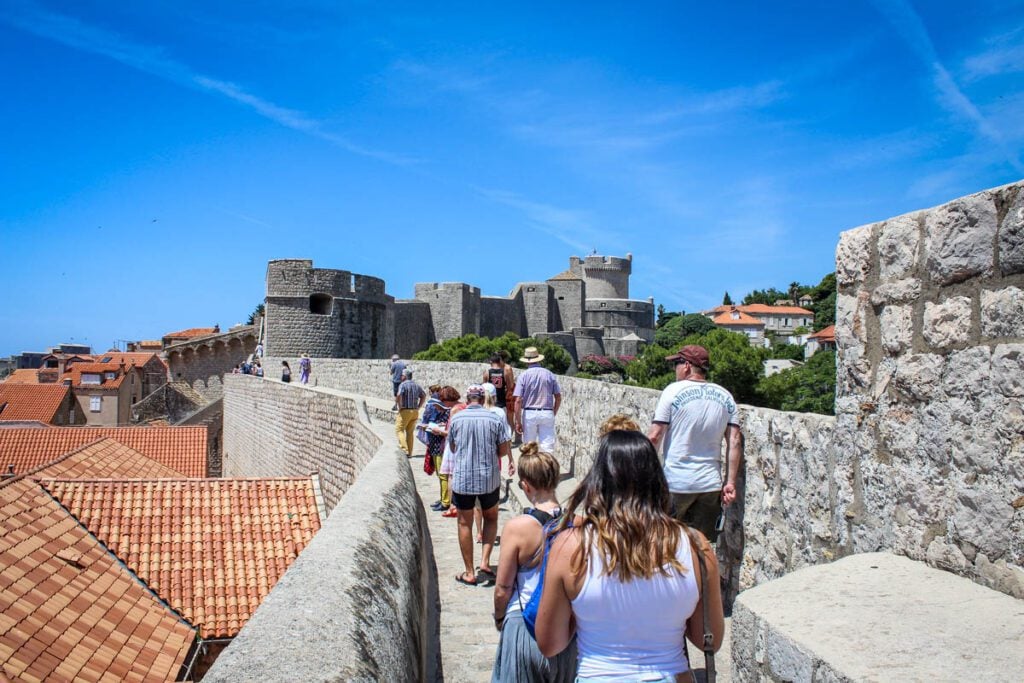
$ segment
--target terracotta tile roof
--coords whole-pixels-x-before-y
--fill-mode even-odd
[[[102,438],[78,448],[27,474],[37,479],[48,478],[74,479],[126,478],[139,479],[182,478],[180,473],[110,438]]]
[[[68,395],[70,388],[61,384],[14,384],[0,383],[0,406],[7,402],[7,407],[0,411],[0,420],[36,420],[44,422],[53,422],[58,416],[60,409]]]
[[[743,312],[737,306],[736,308],[722,312],[712,319],[713,324],[721,326],[745,326],[743,327],[753,326],[764,327],[766,323]],[[737,317],[733,317],[734,312]]]
[[[11,679],[38,681],[134,681],[173,680],[177,675],[195,638],[195,632],[138,580],[37,483],[25,478],[0,483],[0,620],[0,672]]]
[[[0,420],[0,429],[29,428],[50,428],[54,426],[40,421],[32,420]]]
[[[278,479],[228,479],[124,481],[108,480],[44,480],[40,483],[149,586],[196,627],[204,638],[235,636],[268,593],[321,526],[312,480],[308,478]]]
[[[40,467],[75,449],[104,437],[109,437],[168,467],[186,477],[206,477],[207,449],[207,426],[175,426],[171,427],[53,427],[49,429],[0,429],[0,472],[6,472],[9,465],[13,465],[16,473],[23,473]]]
[[[118,366],[123,362],[126,367],[133,365],[140,368],[144,366],[155,358],[163,367],[164,363],[156,352],[112,352],[114,351],[96,356],[102,364],[104,359],[109,358],[111,359],[104,364]]]
[[[766,314],[799,316],[813,316],[813,312],[798,306],[777,306],[761,304],[752,304],[748,305],[742,305],[738,307],[744,312],[753,315]]]
[[[219,333],[218,328],[214,327],[210,327],[206,328],[191,328],[166,334],[163,338],[187,339],[204,336],[214,335]]]
[[[39,384],[38,369],[17,369],[12,372],[4,381],[5,384]]]
[[[835,325],[831,325],[813,334],[808,337],[823,342],[835,342]]]
[[[755,316],[762,315],[775,315],[806,316],[813,317],[814,312],[800,307],[790,306],[777,306],[761,304],[750,304],[748,305],[721,305],[704,312],[706,314],[718,314],[729,311],[734,308],[738,309],[742,312]]]
[[[119,388],[128,374],[119,372],[120,366],[95,362],[75,363],[61,376],[61,382],[70,379],[73,386],[88,389],[107,389],[111,390]],[[82,374],[98,374],[102,375],[100,384],[82,384]],[[106,379],[105,373],[115,372],[119,375],[114,379]]]

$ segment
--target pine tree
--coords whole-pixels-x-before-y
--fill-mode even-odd
[[[726,291],[723,298],[722,305],[726,305],[730,306],[733,305],[733,301],[728,292]]]

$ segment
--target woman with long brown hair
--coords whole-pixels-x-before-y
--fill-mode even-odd
[[[702,601],[706,601],[715,651],[721,646],[724,622],[716,558],[708,541],[696,531],[689,531],[670,515],[668,486],[653,444],[639,431],[615,430],[603,435],[594,464],[569,501],[550,550],[536,625],[537,644],[544,655],[553,656],[568,646],[575,631],[579,653],[578,681],[631,680],[675,682],[692,680],[684,638],[703,644],[704,626]],[[691,537],[703,556],[708,575],[703,583],[691,543]]]

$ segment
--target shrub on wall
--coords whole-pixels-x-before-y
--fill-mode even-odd
[[[434,344],[426,350],[413,355],[413,360],[445,361],[452,362],[488,362],[491,355],[497,352],[505,352],[515,367],[526,367],[519,361],[526,347],[534,346],[545,358],[541,365],[558,374],[564,374],[571,365],[571,357],[567,351],[548,339],[521,338],[510,332],[499,337],[489,338],[471,334]]]
[[[805,365],[785,370],[769,377],[762,378],[758,385],[758,392],[762,397],[765,406],[781,410],[818,413],[830,415],[834,414],[836,371],[835,352],[830,350],[822,350],[813,355]]]

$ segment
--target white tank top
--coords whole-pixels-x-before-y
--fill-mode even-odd
[[[644,680],[645,673],[657,680],[658,675],[682,673],[688,670],[684,641],[686,621],[696,607],[699,597],[689,540],[681,530],[676,557],[687,570],[684,575],[673,569],[669,576],[656,575],[650,579],[637,579],[624,583],[614,576],[602,575],[603,561],[595,547],[590,557],[588,572],[579,595],[571,603],[576,618],[579,659],[578,675],[582,678],[605,676],[631,676],[630,680]]]

